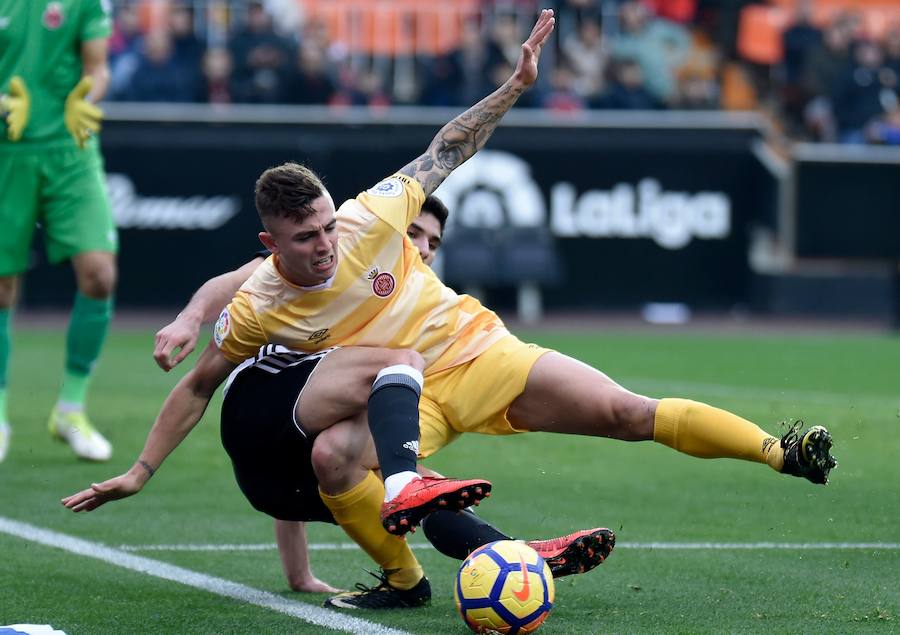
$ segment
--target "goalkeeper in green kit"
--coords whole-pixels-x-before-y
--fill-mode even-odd
[[[65,370],[60,395],[48,421],[51,435],[68,442],[78,457],[103,462],[111,457],[111,445],[87,420],[84,408],[91,371],[102,347],[112,312],[112,296],[116,275],[117,236],[105,187],[103,163],[96,138],[103,112],[94,104],[104,95],[108,82],[107,39],[111,32],[109,0],[0,0],[0,185],[0,324],[0,461],[8,452],[11,431],[7,410],[7,381],[10,352],[10,313],[16,299],[20,275],[26,270],[36,225],[42,227],[48,259],[53,263],[71,261],[78,285],[67,333]]]

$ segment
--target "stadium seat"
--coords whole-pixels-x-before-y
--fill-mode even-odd
[[[526,324],[534,324],[540,321],[542,314],[542,287],[558,285],[563,280],[563,265],[554,240],[545,227],[523,227],[503,229],[503,239],[500,251],[500,280],[506,286],[514,286],[517,290],[517,310],[519,319]]]
[[[789,24],[792,18],[790,12],[778,7],[774,7],[759,5],[748,5],[741,10],[737,41],[737,50],[741,58],[750,62],[763,65],[772,65],[781,61],[784,55],[782,39],[782,33]]]
[[[501,283],[499,256],[498,257],[500,240],[496,231],[481,228],[456,227],[446,238],[441,249],[443,261],[443,278],[446,283],[457,290],[472,291],[472,295],[478,295],[477,289],[487,287],[495,287]]]

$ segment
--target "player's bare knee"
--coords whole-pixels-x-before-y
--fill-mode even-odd
[[[423,371],[425,366],[425,361],[421,354],[414,350],[408,349],[389,350],[388,361],[388,365],[407,365],[419,371]]]
[[[616,395],[611,404],[613,418],[616,422],[620,439],[634,441],[653,439],[653,430],[655,410],[657,401],[640,395],[621,390]]]
[[[339,473],[348,467],[357,465],[361,458],[356,444],[348,443],[346,436],[339,429],[331,428],[324,431],[315,438],[311,453],[311,460],[315,473],[321,478],[332,473]]]
[[[100,264],[84,268],[78,272],[77,277],[79,292],[88,297],[96,299],[104,299],[112,295],[115,286],[116,278],[115,266],[110,264]]]
[[[0,309],[6,309],[10,308],[15,304],[16,300],[18,284],[17,283],[17,277],[13,276],[0,277]]]

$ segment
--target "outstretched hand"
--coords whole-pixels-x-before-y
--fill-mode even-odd
[[[155,334],[155,345],[153,356],[158,366],[163,370],[168,372],[186,358],[196,348],[200,329],[199,323],[180,316]],[[172,354],[178,349],[178,354]]]
[[[554,29],[555,23],[554,13],[552,9],[543,9],[540,14],[531,33],[526,41],[521,46],[521,52],[517,64],[514,76],[527,87],[532,85],[536,80],[538,73],[538,63],[542,48]]]
[[[98,484],[92,484],[90,488],[86,489],[62,499],[61,503],[67,508],[74,512],[91,511],[107,502],[124,498],[134,495],[142,489],[143,485],[138,479],[129,472],[113,478]]]

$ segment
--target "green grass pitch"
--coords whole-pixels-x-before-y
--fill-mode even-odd
[[[607,562],[592,573],[558,580],[556,605],[540,633],[889,633],[900,627],[900,340],[882,335],[777,335],[599,331],[573,334],[529,333],[525,337],[591,362],[631,389],[651,395],[692,397],[730,409],[778,434],[780,420],[795,417],[830,427],[839,464],[826,488],[778,475],[763,465],[691,458],[652,443],[630,444],[608,440],[537,434],[509,438],[465,437],[427,462],[445,474],[489,478],[495,494],[478,512],[515,537],[548,537],[599,524],[616,530],[620,544]],[[197,429],[170,458],[140,495],[79,516],[60,507],[59,498],[129,468],[165,395],[184,370],[167,376],[152,364],[152,331],[113,330],[97,371],[89,407],[95,423],[111,440],[116,451],[109,465],[80,463],[47,435],[45,424],[57,388],[64,336],[58,331],[21,328],[15,333],[9,408],[14,430],[10,455],[0,467],[0,516],[113,547],[174,544],[273,544],[271,520],[251,510],[239,493],[218,438],[218,397]],[[0,532],[0,623],[48,623],[69,633],[320,633],[326,630],[289,616]],[[319,605],[324,597],[289,592],[274,549],[251,551],[137,551],[139,555],[264,590],[290,600]],[[423,548],[417,552],[433,584],[434,598],[428,609],[357,615],[371,622],[417,634],[468,633],[454,611],[451,586],[458,563]],[[371,580],[361,569],[374,566],[357,550],[320,550],[312,553],[315,573],[344,589]],[[647,543],[789,543],[812,545],[807,549],[651,548]],[[312,543],[347,542],[341,531],[330,526],[310,525]],[[824,543],[879,543],[865,548],[823,547]]]

